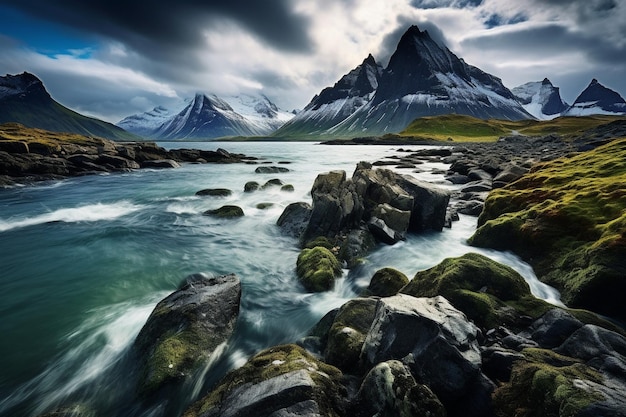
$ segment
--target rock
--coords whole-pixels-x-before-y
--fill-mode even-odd
[[[378,302],[375,319],[365,340],[360,360],[365,366],[372,367],[381,362],[393,359],[399,359],[410,369],[415,378],[429,387],[445,407],[449,416],[482,416],[490,414],[490,397],[492,386],[480,371],[481,359],[477,341],[479,330],[467,320],[464,314],[457,310],[443,297],[427,298],[417,298],[403,294],[391,297],[381,298]]]
[[[520,178],[529,171],[529,169],[518,165],[513,163],[504,166],[500,172],[493,179],[493,183],[497,182],[506,184],[514,181]]]
[[[464,201],[459,203],[455,205],[455,207],[458,213],[473,216],[479,216],[484,208],[484,204],[482,201],[470,200],[468,201]]]
[[[154,168],[158,169],[173,168],[179,168],[181,164],[171,159],[160,159],[156,160],[147,160],[141,163],[141,168]]]
[[[492,175],[485,171],[485,170],[478,168],[471,168],[467,174],[467,175],[471,180],[476,181],[491,183],[492,179],[493,179]]]
[[[274,203],[260,203],[256,205],[256,208],[261,210],[265,210],[274,206]]]
[[[391,360],[378,364],[368,372],[358,392],[356,411],[350,415],[402,417],[418,416],[445,417],[446,412],[442,404],[427,386],[418,384],[404,364],[396,360]]]
[[[377,271],[372,278],[367,289],[367,293],[375,296],[384,297],[395,295],[404,287],[408,284],[409,280],[402,272],[392,268],[384,268]]]
[[[498,263],[482,255],[474,253],[469,253],[457,258],[447,258],[435,267],[423,271],[419,271],[401,292],[416,297],[430,297],[441,295],[445,297],[458,309],[462,311],[481,328],[488,329],[504,324],[515,324],[519,315],[529,315],[538,317],[550,308],[549,304],[533,297],[530,288],[521,275],[509,267]]]
[[[460,191],[462,193],[473,193],[488,192],[492,189],[492,185],[491,181],[474,181],[465,185]]]
[[[624,383],[626,383],[626,338],[620,334],[598,326],[588,324],[579,328],[556,349],[557,352],[574,358],[580,359],[584,361],[595,368],[611,373],[615,373],[622,378]]]
[[[349,231],[347,236],[342,243],[339,254],[340,258],[346,262],[348,267],[351,268],[362,262],[362,258],[366,256],[376,245],[376,242],[371,232],[365,228],[359,228]]]
[[[300,238],[309,223],[312,210],[310,203],[298,202],[296,203],[292,203],[287,206],[277,221],[277,224],[284,234],[295,237]]]
[[[287,417],[292,416],[325,417],[344,415],[342,402],[346,392],[341,383],[342,374],[339,370],[316,359],[303,349],[295,345],[283,345],[268,349],[254,356],[242,367],[229,373],[211,393],[191,406],[182,417],[239,417],[248,416]]]
[[[326,362],[348,373],[355,371],[358,365],[361,352],[365,338],[374,319],[377,300],[366,298],[358,298],[346,302],[338,311],[328,332],[327,341],[324,356]]]
[[[216,217],[221,218],[232,218],[243,217],[244,213],[242,209],[238,206],[232,205],[225,205],[219,208],[208,210],[203,213],[203,215]]]
[[[213,188],[209,189],[204,189],[199,191],[195,193],[195,195],[200,196],[211,196],[226,197],[232,195],[232,191],[228,189],[222,188]]]
[[[10,140],[0,140],[0,150],[9,153],[28,153],[30,152],[28,144],[26,142]]]
[[[446,175],[445,179],[453,184],[459,185],[466,184],[472,181],[468,176],[459,174],[453,174],[451,175]]]
[[[186,379],[206,361],[221,344],[227,341],[233,331],[238,314],[241,294],[241,286],[238,277],[233,274],[217,277],[210,277],[198,274],[182,287],[158,303],[134,342],[133,348],[138,352],[142,370],[139,382],[139,391],[145,394],[150,394],[173,384],[178,384]]]
[[[260,185],[258,182],[252,181],[248,181],[244,186],[244,192],[251,192],[256,191],[260,189]]]
[[[135,169],[139,169],[140,165],[136,162],[120,156],[109,155],[105,154],[100,154],[97,160],[97,163],[103,165],[108,165],[116,169],[128,170]]]
[[[404,235],[388,227],[386,223],[381,219],[372,216],[368,223],[368,228],[374,237],[378,240],[382,242],[387,244],[392,245],[403,239]]]
[[[308,292],[318,292],[330,290],[334,287],[335,278],[342,276],[342,269],[335,255],[329,250],[323,247],[318,246],[311,249],[303,249],[298,257],[296,269],[299,280]]]
[[[583,323],[561,308],[554,308],[546,313],[540,318],[532,324],[529,330],[532,339],[536,342],[543,348],[553,349],[561,345],[570,335],[583,326]]]
[[[526,359],[524,355],[516,351],[499,347],[491,347],[483,350],[482,355],[482,371],[491,379],[495,381],[506,382],[510,381],[513,366],[515,362]]]
[[[283,186],[284,184],[282,180],[278,179],[272,179],[270,180],[269,180],[260,188],[265,189],[266,189],[270,187],[277,186]]]
[[[288,168],[275,166],[260,166],[255,169],[255,173],[269,174],[282,173],[288,172],[290,171]]]
[[[284,192],[294,192],[295,190],[293,185],[289,184],[286,184],[282,186],[280,190]]]

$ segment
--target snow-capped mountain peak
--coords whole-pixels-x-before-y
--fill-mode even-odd
[[[626,102],[620,94],[613,90],[604,86],[594,78],[581,94],[577,98],[573,104],[566,110],[565,115],[572,116],[580,116],[598,114],[618,115],[626,114]]]
[[[543,120],[551,119],[557,117],[570,106],[561,99],[559,88],[554,86],[548,78],[544,78],[542,82],[530,82],[514,88],[511,90],[521,104],[523,105],[524,109],[538,119]]]

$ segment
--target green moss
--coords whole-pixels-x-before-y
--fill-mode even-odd
[[[297,260],[297,273],[300,281],[307,290],[311,292],[318,292],[330,290],[334,287],[334,279],[342,275],[342,269],[335,255],[329,250],[320,246],[309,249],[303,249]]]
[[[364,341],[375,316],[377,300],[366,298],[358,298],[349,301],[342,306],[337,314],[328,334],[328,340],[325,352],[325,357],[327,362],[347,372],[356,370]]]
[[[295,345],[291,344],[272,347],[259,353],[253,357],[242,367],[229,373],[211,393],[194,404],[184,413],[184,417],[192,417],[201,415],[207,411],[219,406],[224,395],[242,385],[250,383],[254,384],[298,370],[305,370],[320,389],[315,391],[312,396],[326,415],[334,415],[333,409],[337,406],[332,402],[338,397],[342,375],[341,371],[316,359],[304,349]]]
[[[559,289],[566,304],[598,311],[604,314],[624,319],[626,315],[619,297],[626,289],[626,259],[623,255],[626,250],[626,145],[626,139],[618,139],[592,151],[579,154],[570,158],[563,158],[540,165],[517,181],[490,193],[479,221],[479,227],[469,241],[473,245],[514,251],[532,264],[540,278]]]
[[[332,251],[335,246],[327,237],[316,237],[316,238],[304,244],[304,248],[311,249],[315,247],[323,247],[327,249]]]
[[[368,287],[368,293],[376,296],[385,297],[391,296],[397,294],[404,286],[408,284],[409,280],[407,276],[401,272],[393,268],[384,268],[377,271],[372,278]]]
[[[527,360],[516,362],[513,368],[510,382],[503,385],[496,390],[493,397],[494,409],[496,416],[542,417],[547,416],[573,416],[591,404],[603,400],[603,396],[599,393],[574,384],[575,380],[590,381],[600,383],[602,379],[598,372],[575,360],[544,349],[526,349],[522,351]]]
[[[226,205],[216,209],[208,210],[203,213],[204,215],[216,217],[221,218],[235,218],[244,216],[244,212],[240,207],[232,205]]]

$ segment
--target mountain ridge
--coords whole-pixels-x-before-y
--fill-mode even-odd
[[[114,140],[132,141],[143,139],[113,124],[83,115],[64,106],[52,98],[40,79],[33,74],[26,72],[21,74],[0,76],[0,123],[15,122],[29,127],[43,129],[55,132],[74,133]]]

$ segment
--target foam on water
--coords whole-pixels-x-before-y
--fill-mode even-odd
[[[101,204],[101,203],[86,205],[73,208],[65,208],[56,210],[31,217],[20,219],[13,219],[4,220],[0,219],[0,232],[4,232],[9,230],[53,222],[64,222],[68,223],[83,222],[91,222],[109,220],[113,220],[137,211],[142,209],[141,205],[136,205],[126,201],[122,201],[111,204]]]

